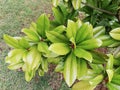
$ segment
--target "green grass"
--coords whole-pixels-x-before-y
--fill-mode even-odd
[[[3,34],[8,34],[12,36],[21,36],[22,34],[20,33],[22,28],[27,27],[29,26],[32,21],[36,21],[36,20],[40,15],[42,13],[46,13],[44,12],[51,13],[50,7],[50,0],[0,0],[0,90],[52,90],[52,89],[48,84],[48,82],[51,77],[50,78],[47,74],[43,77],[38,77],[36,74],[36,76],[32,81],[28,82],[26,82],[24,78],[24,74],[23,72],[13,71],[7,69],[7,65],[4,60],[9,50],[9,47],[4,43],[3,38]],[[60,90],[70,90],[63,81]]]

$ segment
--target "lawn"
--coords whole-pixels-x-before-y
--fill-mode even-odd
[[[12,71],[7,69],[7,64],[5,64],[5,57],[10,49],[4,42],[3,39],[3,34],[8,34],[12,36],[21,36],[21,29],[25,27],[28,27],[32,21],[36,21],[36,19],[41,15],[39,14],[46,13],[51,13],[51,7],[50,0],[0,0],[0,90],[55,90],[53,87],[49,85],[50,82],[54,84],[58,82],[56,81],[55,83],[55,81],[59,74],[53,73],[51,74],[56,76],[54,76],[54,77],[47,74],[43,77],[39,77],[38,75],[29,82],[26,82],[24,78],[24,73],[20,71],[16,70],[17,71]],[[58,87],[61,87],[57,90],[70,90],[66,85],[64,81],[62,81],[62,84]]]

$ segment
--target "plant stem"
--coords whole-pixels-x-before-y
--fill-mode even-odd
[[[116,14],[106,10],[92,6],[92,5],[82,2],[82,4],[83,4],[91,8],[95,9],[99,11],[110,15],[115,16]]]

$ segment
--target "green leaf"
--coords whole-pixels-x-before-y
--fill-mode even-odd
[[[43,72],[47,72],[48,70],[48,64],[47,60],[42,60],[42,61],[41,65],[43,70],[45,71]]]
[[[11,64],[17,63],[22,61],[21,60],[25,52],[25,50],[21,49],[15,49],[11,50],[8,54],[8,55],[5,60],[7,64],[8,63],[12,63]]]
[[[53,31],[50,31],[46,32],[46,35],[49,40],[54,43],[67,42],[68,42],[68,40],[65,36],[58,33],[58,32]]]
[[[24,63],[22,62],[17,62],[19,63],[14,63],[9,65],[8,68],[8,69],[13,70],[18,69],[22,67]]]
[[[74,8],[75,9],[79,9],[81,4],[81,0],[72,0],[72,4]]]
[[[113,29],[111,32],[110,30],[110,35],[113,39],[120,40],[120,28],[117,28]]]
[[[106,69],[113,69],[114,59],[113,55],[109,54],[108,57],[109,55],[108,63],[107,61]]]
[[[60,33],[63,33],[65,31],[66,27],[63,25],[59,25],[61,26],[56,27],[53,31]]]
[[[43,14],[38,18],[37,23],[37,31],[41,37],[42,35],[43,39],[45,36],[45,32],[49,30],[50,24],[50,22],[47,16],[45,15],[47,14]]]
[[[55,69],[55,72],[62,72],[64,69],[64,62],[60,61],[62,62],[59,62]]]
[[[45,53],[49,53],[48,47],[47,43],[43,42],[39,42],[38,45],[38,47],[37,47],[39,51]]]
[[[78,45],[79,47],[87,50],[91,50],[99,47],[102,45],[102,41],[99,39],[90,39],[82,42]]]
[[[47,59],[48,63],[58,64],[60,62],[61,58],[59,57],[50,57],[48,58]]]
[[[109,90],[120,90],[120,86],[112,83],[108,83],[107,86]]]
[[[33,70],[29,72],[26,71],[25,74],[25,78],[28,83],[31,79],[32,79],[35,74],[35,71]]]
[[[85,58],[83,59],[90,61],[88,62],[92,62],[92,58],[93,60],[91,53],[81,48],[77,48],[74,50],[74,54],[78,57],[81,58]]]
[[[18,40],[19,45],[24,48],[27,49],[30,47],[29,42],[24,38],[22,38]]]
[[[65,0],[63,1],[68,2],[70,0]]]
[[[103,53],[97,51],[93,51],[91,52],[93,59],[93,63],[98,64],[104,64],[106,62],[105,58],[108,58],[107,55],[106,55]]]
[[[59,2],[59,0],[52,0],[53,6],[56,7],[57,7],[57,6]]]
[[[21,48],[18,43],[18,40],[13,37],[10,36],[5,34],[4,37],[5,42],[9,45],[14,48]]]
[[[90,64],[90,65],[94,72],[95,73],[99,74],[103,72],[104,71],[104,67],[100,64]]]
[[[79,43],[85,40],[90,39],[93,37],[93,30],[92,25],[87,22],[87,23],[82,24],[82,26],[77,30],[76,37],[75,41],[76,39],[76,43]]]
[[[37,69],[41,63],[41,53],[39,53],[36,47],[31,47],[29,52],[28,53],[26,57],[26,61],[25,59],[27,66],[27,67],[29,71],[32,70]]]
[[[65,55],[70,52],[70,49],[68,45],[63,43],[55,43],[51,45],[50,44],[49,50],[50,50],[55,53],[59,55]]]
[[[96,77],[89,81],[90,84],[94,86],[97,86],[101,81],[102,83],[103,78],[104,78],[102,74],[101,75],[97,75]]]
[[[38,70],[39,76],[44,76],[45,73],[44,70],[43,70],[39,68]]]
[[[109,57],[106,67],[106,71],[108,75],[109,79],[109,81],[110,83],[113,77],[114,72],[113,69],[114,59],[113,55],[109,54],[111,55],[108,55]]]
[[[120,74],[114,74],[114,75],[111,82],[115,84],[120,85]]]
[[[95,38],[99,37],[101,35],[105,35],[105,27],[103,26],[98,26],[93,29],[93,34]]]
[[[103,35],[99,37],[97,37],[101,40],[102,40],[103,43],[102,44],[103,47],[107,46],[108,47],[114,47],[120,45],[120,42],[117,41],[113,39],[108,35]]]
[[[62,13],[59,9],[60,8],[55,8],[53,7],[52,9],[54,16],[56,22],[60,24],[63,24],[63,17],[64,17]]]
[[[112,79],[114,74],[114,71],[110,69],[107,69],[106,71],[108,75],[109,81],[110,83]]]
[[[77,61],[75,55],[72,53],[68,55],[65,62],[63,74],[64,78],[66,82],[69,87],[75,82],[77,75]]]
[[[81,80],[81,76],[82,77],[86,74],[88,69],[87,70],[87,65],[86,61],[81,59],[77,59],[77,79]]]
[[[72,90],[94,90],[95,86],[89,85],[91,84],[87,81],[81,81],[77,83],[72,87]]]
[[[77,30],[76,25],[76,23],[71,20],[68,20],[67,29],[66,33],[68,38],[71,39],[69,38],[74,37],[75,38]]]
[[[23,31],[21,32],[24,32],[28,37],[30,39],[33,41],[37,42],[41,40],[40,39],[38,35],[35,31],[25,28],[21,30]]]

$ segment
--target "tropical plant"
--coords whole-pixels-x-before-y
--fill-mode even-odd
[[[12,70],[21,68],[25,73],[25,77],[26,81],[30,81],[35,75],[37,71],[41,77],[44,73],[48,71],[48,64],[52,63],[56,64],[55,71],[62,73],[65,80],[68,86],[75,90],[94,90],[100,83],[104,88],[108,88],[110,90],[120,90],[120,81],[119,83],[120,77],[120,51],[119,53],[120,47],[120,29],[117,18],[113,16],[107,16],[112,13],[110,12],[112,9],[115,14],[119,8],[118,7],[119,2],[116,0],[87,0],[52,0],[53,4],[53,11],[54,19],[49,21],[49,17],[45,14],[42,14],[35,23],[33,21],[29,28],[22,29],[22,31],[25,35],[22,37],[12,37],[8,35],[4,35],[4,39],[7,44],[13,48],[6,57],[6,63],[9,63],[8,68]],[[79,18],[79,10],[81,10],[88,14],[82,22]],[[99,48],[114,48],[115,50],[114,52],[110,52],[105,53],[100,51]],[[110,31],[111,32],[107,32],[109,27]],[[77,79],[79,82],[75,83]],[[113,23],[108,23],[109,22],[108,21]]]

